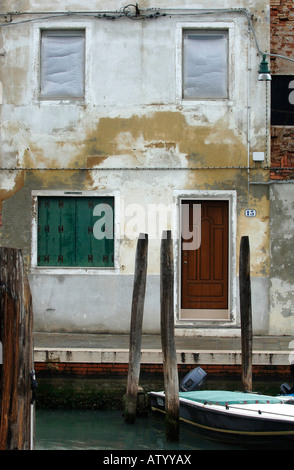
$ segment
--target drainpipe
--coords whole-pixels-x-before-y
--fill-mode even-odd
[[[247,161],[248,189],[248,200],[249,202],[250,184],[250,134],[251,128],[250,124],[251,110],[250,84],[251,84],[250,78],[251,70],[251,59],[250,36],[251,32],[249,24],[248,25],[247,35],[248,51],[248,60],[247,58],[248,63],[247,68],[248,66],[247,77]]]

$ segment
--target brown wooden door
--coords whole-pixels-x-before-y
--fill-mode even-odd
[[[228,309],[228,201],[207,200],[203,201],[194,200],[188,201],[182,201],[182,204],[188,204],[189,208],[189,219],[185,222],[182,216],[182,234],[183,232],[183,224],[189,223],[189,231],[192,232],[193,228],[193,224],[199,238],[200,234],[200,225],[201,227],[201,242],[199,248],[193,249],[187,249],[188,245],[182,236],[182,258],[181,262],[182,284],[182,309]],[[193,204],[201,204],[201,219],[200,223],[193,221]]]

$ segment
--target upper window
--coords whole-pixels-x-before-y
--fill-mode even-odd
[[[40,86],[40,96],[44,99],[61,99],[84,98],[85,66],[85,30],[43,30],[41,34],[41,63]]]
[[[182,82],[182,98],[187,100],[200,99],[226,99],[228,96],[228,32],[221,30],[206,30],[188,29],[183,31],[183,66],[182,71],[183,75]]]

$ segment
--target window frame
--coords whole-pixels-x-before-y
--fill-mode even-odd
[[[33,104],[44,106],[54,106],[60,103],[70,105],[83,105],[86,103],[91,102],[91,89],[89,86],[92,74],[92,66],[93,58],[90,54],[92,38],[92,31],[93,27],[91,21],[72,21],[66,22],[63,20],[57,20],[53,23],[52,21],[35,22],[32,30],[33,54],[32,63],[33,61],[32,83],[33,83],[32,100]],[[83,30],[85,33],[85,55],[84,78],[84,98],[63,98],[50,99],[45,97],[41,97],[40,89],[41,87],[41,37],[42,31],[51,31],[54,30],[63,31],[72,30]]]
[[[236,325],[237,317],[237,303],[235,300],[237,297],[237,283],[235,271],[237,252],[236,242],[237,226],[237,190],[173,190],[173,197],[175,210],[174,213],[174,242],[173,251],[175,263],[175,281],[177,288],[175,289],[174,306],[176,314],[175,319],[175,324],[177,328],[188,328],[197,326],[206,328],[212,325],[219,325],[223,327],[227,326],[231,327]],[[198,200],[223,200],[228,201],[229,206],[228,219],[228,235],[229,239],[228,252],[228,319],[196,319],[183,319],[181,313],[181,222],[182,218],[181,214],[182,206],[182,201],[187,199],[194,200],[196,204]]]
[[[203,30],[189,29],[183,28],[183,53],[182,76],[182,100],[194,100],[224,99],[228,98],[228,30]],[[222,51],[225,44],[225,53],[222,57],[222,65],[224,72],[225,83],[224,90],[224,93],[222,89],[222,96],[213,96],[214,87],[211,83],[206,97],[205,94],[201,94],[189,97],[185,96],[185,90],[187,95],[189,89],[188,82],[191,77],[185,70],[191,68],[191,57],[188,58],[189,54],[188,50],[192,47],[193,51],[193,57],[194,59],[195,46],[199,49],[196,45],[198,40],[207,41],[213,38],[216,40],[221,39],[221,41],[217,46],[213,40],[213,44],[216,47],[221,47]],[[200,92],[201,87],[197,86],[197,92]],[[207,73],[207,68],[205,63],[205,73]],[[219,93],[220,89],[219,87],[215,94]],[[203,85],[203,77],[202,75],[201,80]],[[192,77],[195,78],[194,73]]]
[[[74,28],[70,27],[64,28],[53,28],[40,28],[40,41],[39,64],[39,96],[40,100],[58,101],[63,100],[69,100],[73,101],[85,99],[85,89],[86,55],[86,32],[85,28]],[[46,96],[42,91],[42,83],[43,63],[44,65],[42,54],[43,47],[42,42],[44,36],[50,37],[54,37],[54,33],[59,36],[70,37],[70,36],[83,37],[83,62],[82,81],[82,85],[83,91],[81,96],[60,95],[54,94]]]
[[[61,191],[48,190],[50,191],[42,190],[38,191],[34,190],[31,194],[32,200],[32,212],[31,235],[31,273],[80,274],[119,273],[119,258],[120,236],[120,197],[118,191],[73,191],[67,190]],[[38,258],[38,198],[43,196],[52,197],[98,197],[114,197],[114,265],[110,267],[103,267],[99,266],[95,267],[87,267],[71,266],[67,267],[61,266],[39,266],[37,256]]]
[[[234,22],[187,22],[183,23],[177,23],[176,28],[176,100],[177,104],[192,106],[198,103],[205,103],[210,102],[218,105],[222,105],[225,103],[230,103],[234,98],[235,75],[234,64],[235,47],[234,44],[235,26]],[[226,31],[228,38],[228,55],[227,64],[228,68],[227,73],[227,97],[223,98],[205,98],[201,97],[197,98],[183,98],[183,81],[184,39],[184,32],[188,30],[202,34],[211,32],[212,33],[220,33]]]

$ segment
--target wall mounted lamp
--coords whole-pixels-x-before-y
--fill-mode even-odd
[[[260,63],[258,80],[261,81],[271,81],[271,76],[270,71],[268,65],[268,63],[266,59],[266,55],[264,53],[261,63]]]

